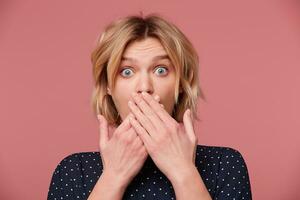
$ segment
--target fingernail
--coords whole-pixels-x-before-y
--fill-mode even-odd
[[[129,117],[129,121],[132,121],[133,120],[133,116],[130,115]]]
[[[130,113],[129,116],[130,119],[134,119],[135,117],[133,113]]]
[[[128,105],[132,106],[133,104],[133,103],[130,99],[128,102]]]

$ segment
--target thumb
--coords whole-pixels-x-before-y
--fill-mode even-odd
[[[191,141],[193,142],[195,146],[194,145],[193,158],[193,162],[195,163],[196,158],[196,154],[198,139],[195,134],[193,124],[193,118],[192,118],[190,109],[186,110],[183,117],[184,125],[184,126],[186,130],[186,132]]]
[[[196,137],[194,131],[193,123],[191,115],[191,113],[190,109],[187,109],[184,114],[183,119],[184,126],[187,134],[191,141],[195,142],[196,141]]]
[[[99,142],[100,148],[103,148],[107,143],[109,139],[108,134],[108,124],[106,118],[99,114],[97,115],[100,125],[99,124],[100,140],[100,144]]]

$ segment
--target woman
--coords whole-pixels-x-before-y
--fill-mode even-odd
[[[198,145],[193,126],[193,120],[198,118],[196,113],[198,97],[205,98],[198,84],[198,56],[193,46],[185,36],[176,26],[157,15],[150,15],[146,17],[130,16],[118,20],[108,25],[100,38],[98,45],[92,53],[93,75],[95,82],[95,87],[92,99],[93,108],[99,120],[100,133],[99,152],[81,152],[70,155],[62,160],[54,171],[48,194],[48,199],[177,199],[181,200],[208,199],[252,199],[247,167],[241,154],[233,148],[212,146]]]

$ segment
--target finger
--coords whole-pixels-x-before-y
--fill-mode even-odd
[[[131,113],[129,113],[124,120],[118,127],[115,131],[114,133],[117,134],[119,134],[126,131],[131,127],[129,121],[129,116],[135,116]]]
[[[136,137],[138,137],[136,132],[134,128],[130,125],[131,126],[130,129],[125,132],[124,133],[126,134],[122,134],[120,138],[122,138],[127,142],[132,143]],[[129,124],[131,123],[129,122],[128,122]]]
[[[148,150],[150,146],[150,145],[152,142],[152,140],[150,136],[147,132],[140,124],[137,120],[131,117],[130,118],[129,120],[132,126],[135,130],[143,142],[143,143]]]
[[[129,100],[128,105],[129,107],[132,112],[136,118],[139,123],[141,124],[150,135],[155,137],[157,135],[157,131],[155,127],[152,123],[150,119],[146,116],[134,102],[130,101]]]
[[[157,94],[154,98],[157,102],[160,102],[160,98]],[[164,105],[160,103],[160,105],[163,109],[164,107]]]
[[[153,98],[158,102],[160,101],[160,97],[157,95]]]
[[[134,139],[132,146],[133,149],[139,149],[142,145],[143,147],[143,142],[141,138],[140,137],[139,135],[138,137],[138,133],[136,133],[137,135]],[[136,132],[135,129],[134,131]]]
[[[187,109],[184,114],[183,119],[184,126],[186,130],[186,132],[191,141],[193,141],[193,143],[196,139],[195,133],[194,131],[192,119],[190,113],[191,115],[190,109]]]
[[[133,93],[132,96],[134,100],[138,107],[138,109],[142,111],[143,115],[138,115],[137,118],[150,134],[153,135],[152,132],[155,132],[155,130],[162,130],[166,127],[165,126],[162,121],[157,115],[154,109],[150,107],[147,103],[141,96],[136,93]],[[148,129],[148,127],[152,128],[153,127],[156,129]],[[140,121],[139,117],[143,118]],[[149,123],[149,125],[147,124],[143,124],[145,123]],[[153,100],[155,101],[154,98]]]
[[[170,115],[163,107],[159,105],[159,103],[155,101],[153,97],[146,92],[142,92],[143,99],[153,108],[160,119],[166,124],[177,124],[178,122],[170,116]]]
[[[99,125],[100,139],[100,143],[99,141],[100,148],[103,148],[107,143],[109,139],[108,136],[108,127],[106,119],[102,115],[98,114],[97,116],[99,120],[100,126]]]
[[[183,117],[184,125],[184,126],[186,130],[186,132],[191,141],[195,144],[194,148],[193,157],[193,162],[195,163],[197,147],[198,141],[197,143],[198,139],[197,136],[195,134],[193,126],[193,117],[192,117],[190,109],[189,109],[187,110],[186,110]]]

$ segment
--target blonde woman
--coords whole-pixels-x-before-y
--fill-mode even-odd
[[[99,120],[100,133],[99,152],[82,152],[69,155],[60,162],[53,174],[48,194],[48,199],[83,199],[96,200],[139,199],[181,200],[238,199],[252,199],[247,167],[241,154],[233,148],[212,146],[198,145],[192,122],[199,119],[197,115],[197,102],[199,97],[206,100],[198,82],[198,56],[193,46],[183,33],[172,23],[157,15],[152,14],[145,17],[137,16],[129,16],[115,21],[108,25],[99,38],[99,42],[92,53],[93,76],[95,84],[92,100],[92,104],[95,114]]]

